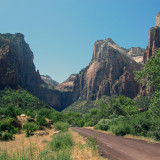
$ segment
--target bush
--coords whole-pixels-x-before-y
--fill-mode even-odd
[[[116,125],[111,125],[110,129],[115,135],[120,136],[124,136],[124,135],[132,133],[132,127],[128,124],[124,122],[122,123],[122,122]]]
[[[34,134],[32,133],[38,129],[38,127],[35,123],[31,122],[32,123],[26,123],[23,127],[23,131],[24,129],[26,133],[26,137],[29,137],[33,135]]]
[[[94,126],[94,122],[90,121],[86,122],[85,121],[84,127],[93,126]]]
[[[61,130],[63,132],[68,131],[69,125],[67,122],[58,122],[54,124],[54,129],[57,130]]]
[[[60,133],[53,136],[53,140],[49,143],[50,149],[53,151],[58,151],[62,149],[66,149],[72,146],[73,146],[74,143],[72,137],[70,133],[64,132],[66,133]]]
[[[13,134],[17,133],[18,132],[18,128],[15,128],[13,124],[11,124],[15,121],[14,118],[5,118],[1,120],[0,123],[0,140],[8,140],[13,138]]]
[[[5,141],[14,139],[13,138],[13,134],[11,133],[5,132],[1,132],[0,135],[0,140]]]
[[[48,125],[47,121],[46,121],[44,116],[38,115],[36,119],[37,124],[40,126],[47,126]]]
[[[104,130],[108,130],[110,125],[111,120],[107,119],[101,119],[95,127],[97,129]]]

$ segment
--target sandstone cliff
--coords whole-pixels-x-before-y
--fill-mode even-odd
[[[148,45],[146,49],[146,52],[144,52],[143,59],[144,62],[153,55],[155,54],[157,49],[160,48],[160,27],[158,26],[154,27],[152,27],[149,31],[149,40]]]
[[[149,32],[149,36],[148,36],[149,38],[148,45],[146,49],[146,50],[143,55],[143,58],[144,64],[148,58],[149,59],[152,55],[156,54],[156,52],[160,47],[160,12],[159,12],[156,17],[156,23],[155,27],[150,28]],[[142,85],[141,89],[140,90],[140,94],[143,95],[150,93],[152,89],[147,85]]]
[[[139,88],[138,84],[134,79],[133,71],[135,70],[139,70],[142,66],[136,62],[126,54],[128,53],[125,49],[120,47],[116,44],[114,43],[112,39],[107,39],[105,40],[100,40],[95,43],[93,51],[93,55],[92,59],[90,63],[85,69],[81,70],[79,74],[77,74],[75,79],[74,84],[73,90],[74,100],[81,99],[97,99],[102,96],[104,95],[108,95],[110,96],[115,94],[119,95],[121,94],[132,98],[136,96],[138,92]]]
[[[73,91],[74,81],[76,77],[76,74],[71,74],[69,78],[67,80],[55,87],[55,89],[62,91]]]
[[[41,79],[46,83],[48,88],[54,88],[54,87],[59,85],[59,83],[52,79],[50,76],[46,75],[41,75]]]
[[[30,92],[34,95],[45,101],[56,109],[61,110],[69,105],[73,102],[72,99],[72,93],[70,92],[62,92],[54,90],[49,89],[45,87],[45,83],[41,78],[39,71],[35,71],[35,66],[33,60],[33,54],[29,47],[29,45],[25,42],[24,37],[22,34],[18,33],[16,34],[0,34],[0,89],[2,89],[6,86],[8,85],[12,87],[12,88],[16,88],[20,86]]]

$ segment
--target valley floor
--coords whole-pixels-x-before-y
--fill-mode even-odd
[[[25,132],[23,131],[19,134],[14,135],[15,139],[16,140],[8,141],[0,141],[0,156],[3,155],[3,158],[1,158],[7,160],[7,155],[8,155],[12,157],[19,155],[21,155],[22,156],[18,156],[22,158],[24,154],[24,157],[30,157],[30,159],[28,160],[40,160],[42,159],[38,157],[43,151],[47,151],[48,150],[47,145],[53,139],[52,136],[55,132],[56,131],[52,128],[53,129],[47,129],[46,127],[45,132],[49,133],[48,135],[38,136],[37,137],[36,133],[44,132],[44,130],[34,132],[36,134],[28,138],[25,136]],[[94,150],[88,146],[85,138],[84,138],[76,132],[71,130],[69,130],[73,138],[75,144],[74,145],[71,151],[71,159],[74,160],[107,160],[107,158],[104,158],[99,155],[98,150]],[[2,153],[4,153],[5,150],[6,152],[6,156]]]
[[[122,160],[159,160],[160,158],[160,151],[159,153],[160,148],[160,144],[158,143],[149,143],[145,141],[132,139],[114,135],[103,133],[88,129],[84,128],[73,127],[72,129],[82,135],[86,137],[95,135],[97,138],[98,146],[101,154],[111,159],[117,160],[121,159]]]

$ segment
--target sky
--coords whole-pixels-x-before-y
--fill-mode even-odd
[[[39,70],[41,75],[48,75],[58,82],[63,82],[73,73],[77,73],[88,65],[92,57],[94,43],[98,40],[103,40],[107,38],[112,38],[115,43],[124,48],[137,47],[141,47],[146,48],[148,41],[148,32],[151,27],[155,26],[156,21],[155,20],[157,14],[160,10],[160,0],[0,0],[0,33],[21,33],[25,35],[25,40],[29,45],[34,55],[34,62],[37,70]]]

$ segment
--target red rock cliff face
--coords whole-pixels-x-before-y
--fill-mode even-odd
[[[144,62],[153,55],[155,54],[157,49],[160,48],[160,27],[156,26],[157,27],[152,27],[149,31],[149,42],[147,48],[145,53],[144,51],[143,60]]]
[[[94,46],[92,59],[90,63],[85,69],[81,70],[79,74],[77,74],[76,78],[75,78],[73,91],[74,99],[97,99],[104,95],[108,95],[110,96],[115,94],[119,95],[121,94],[132,98],[136,96],[138,92],[139,88],[139,86],[135,80],[134,79],[133,71],[135,70],[139,70],[141,67],[141,65],[137,63],[129,57],[126,54],[125,50],[117,45],[110,39],[106,39],[106,40],[97,41]]]
[[[39,73],[40,72],[35,70],[35,66],[33,62],[33,54],[29,47],[29,45],[24,41],[24,37],[22,34],[18,33],[19,34],[0,34],[0,89],[2,89],[6,86],[8,85],[15,88],[19,86],[18,85],[30,92],[34,95],[45,101],[56,109],[61,110],[66,107],[72,103],[72,93],[68,92],[62,92],[54,90],[51,90],[47,88],[43,88],[42,85],[44,82],[41,78]]]
[[[22,86],[25,89],[27,89],[32,92],[35,93],[39,87],[41,83],[41,79],[38,71],[35,71],[35,67],[33,63],[33,54],[29,47],[29,46],[24,40],[24,36],[21,34],[13,34],[15,35],[9,34],[1,34],[0,37],[0,87],[2,88],[6,86],[7,85],[14,86],[18,85]]]

